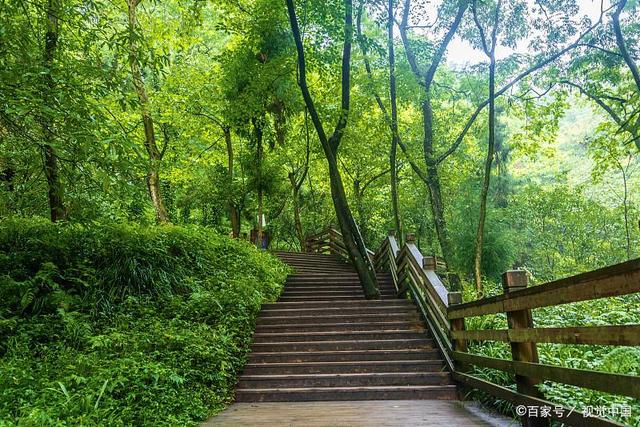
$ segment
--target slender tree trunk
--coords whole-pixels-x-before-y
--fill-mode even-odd
[[[263,191],[262,172],[263,150],[262,144],[263,140],[263,134],[262,125],[257,118],[253,118],[252,120],[256,145],[256,153],[257,183],[258,211],[257,238],[256,244],[258,248],[262,248],[263,230],[263,226],[262,222],[263,216]]]
[[[359,179],[355,179],[353,185],[354,196],[355,202],[355,209],[357,213],[358,218],[358,222],[357,222],[360,226],[360,231],[363,238],[366,242],[369,237],[369,232],[368,223],[364,206],[364,192]]]
[[[53,121],[45,115],[41,119],[41,124],[43,132],[44,142],[42,146],[43,162],[43,166],[48,188],[48,198],[51,222],[55,222],[66,218],[66,211],[64,205],[64,191],[62,183],[59,176],[58,157],[53,146],[55,135]],[[53,64],[57,48],[59,25],[59,21],[60,5],[59,0],[48,0],[47,7],[47,30],[45,35],[44,60],[44,65],[46,72],[44,75],[44,89],[43,100],[45,104],[49,104],[54,101],[52,92],[56,86],[52,75],[53,69]]]
[[[394,26],[394,7],[393,9],[394,0],[389,0],[388,3],[387,41],[388,47],[389,73],[389,89],[391,112],[391,129],[392,137],[389,157],[390,173],[391,201],[395,227],[397,231],[397,235],[402,242],[403,239],[403,233],[399,209],[398,192],[397,150],[399,138],[397,110],[397,97],[395,67],[395,56],[393,32]]]
[[[329,169],[331,193],[339,226],[351,260],[358,273],[365,295],[366,299],[380,299],[380,293],[378,288],[377,279],[373,265],[368,255],[362,235],[355,222],[347,200],[341,175],[340,175],[337,162],[335,156],[327,157]]]
[[[223,130],[227,153],[227,173],[228,171],[227,179],[229,195],[228,200],[228,206],[230,221],[232,229],[232,234],[233,238],[238,238],[240,234],[240,218],[238,210],[235,205],[232,192],[234,175],[234,155],[233,144],[231,136],[231,131],[229,127],[224,127]]]
[[[474,17],[482,38],[482,42],[485,52],[489,58],[490,62],[489,67],[489,129],[487,155],[485,160],[483,185],[481,189],[479,219],[475,241],[474,274],[477,294],[479,298],[483,296],[482,271],[482,257],[488,193],[490,184],[492,166],[495,149],[495,133],[496,121],[495,98],[495,53],[497,37],[497,30],[501,5],[501,0],[499,0],[496,9],[491,40],[491,45],[489,48],[485,39],[483,30],[477,18],[475,0],[473,6]]]
[[[149,157],[149,168],[147,178],[147,183],[150,195],[156,214],[156,219],[158,223],[166,223],[170,222],[169,216],[164,203],[161,190],[159,170],[161,161],[164,153],[158,148],[156,140],[153,120],[148,110],[148,98],[139,62],[138,58],[139,54],[139,50],[137,40],[138,23],[136,14],[136,10],[139,0],[127,0],[128,12],[129,36],[129,61],[133,83],[139,102],[140,110],[144,127],[145,139],[144,145]]]
[[[328,138],[316,109],[306,81],[306,63],[301,35],[295,11],[293,0],[286,0],[287,8],[294,40],[296,45],[298,68],[298,82],[306,105],[324,151],[328,163],[331,192],[337,218],[349,256],[357,272],[367,299],[380,299],[377,280],[373,265],[367,253],[366,247],[348,204],[337,162],[337,153],[340,142],[347,124],[350,100],[350,61],[353,32],[353,6],[351,0],[344,0],[345,12],[345,36],[343,48],[342,63],[341,113],[333,134]]]
[[[624,189],[623,198],[624,217],[625,225],[626,243],[626,247],[627,259],[631,260],[632,256],[631,251],[631,241],[629,221],[628,191],[627,175],[625,170],[621,167],[622,173]]]
[[[424,137],[423,142],[423,147],[426,169],[426,183],[428,191],[431,211],[438,239],[441,249],[443,258],[447,264],[450,262],[452,253],[444,210],[444,204],[442,196],[440,179],[433,146],[433,114],[430,97],[430,88],[422,104]]]
[[[304,234],[302,224],[300,211],[299,192],[299,186],[294,172],[290,172],[288,176],[292,187],[292,199],[294,219],[294,225],[296,236],[299,242],[301,250],[304,250]]]
[[[426,171],[424,175],[420,174],[428,189],[432,215],[443,257],[446,263],[450,262],[452,253],[448,234],[438,169],[438,164],[434,149],[433,120],[433,114],[431,102],[431,88],[436,72],[450,42],[453,38],[462,20],[464,13],[467,8],[467,0],[459,0],[457,12],[443,39],[437,47],[428,66],[425,70],[421,70],[415,53],[410,42],[407,31],[409,26],[409,20],[411,0],[404,0],[403,14],[400,26],[400,32],[407,60],[413,73],[424,89],[425,98],[422,104],[423,122],[423,148]],[[412,168],[418,172],[417,168],[412,162]],[[400,146],[405,151],[405,145]]]

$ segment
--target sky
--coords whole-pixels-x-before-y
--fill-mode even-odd
[[[473,48],[470,43],[460,38],[460,36],[456,36],[450,43],[447,53],[447,64],[455,68],[459,68],[465,65],[474,64],[487,61],[486,55],[480,50]],[[587,15],[593,20],[597,20],[600,13],[600,0],[577,0],[580,10],[580,16]],[[496,53],[497,59],[503,59],[515,51],[513,50],[499,46]],[[526,40],[518,50],[521,54],[527,51],[527,43]],[[604,5],[608,5],[607,0]]]

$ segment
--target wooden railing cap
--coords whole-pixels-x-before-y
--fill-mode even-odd
[[[435,270],[437,265],[437,258],[434,256],[424,256],[422,260],[422,265],[424,269],[431,270]]]
[[[449,292],[447,295],[448,301],[448,305],[462,304],[462,294],[463,293],[455,291],[457,292]]]
[[[528,276],[526,270],[508,270],[502,274],[502,282],[503,288],[505,292],[509,292],[526,288],[528,285]]]

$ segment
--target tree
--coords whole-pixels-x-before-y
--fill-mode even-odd
[[[47,182],[50,217],[52,222],[65,219],[67,215],[64,204],[64,191],[59,175],[58,156],[54,147],[55,131],[53,121],[50,116],[43,115],[41,123],[44,140],[42,147],[45,174]],[[44,103],[50,105],[53,101],[55,85],[53,76],[54,62],[58,45],[59,17],[61,10],[59,0],[48,0],[46,9],[47,19],[44,53],[44,71],[43,76],[44,82],[42,99]]]
[[[139,40],[141,36],[137,16],[137,8],[142,0],[126,0],[128,10],[129,52],[129,62],[133,84],[139,101],[139,108],[144,128],[144,146],[148,155],[149,165],[147,179],[148,190],[156,213],[156,219],[158,223],[166,223],[170,222],[169,216],[162,195],[160,179],[160,166],[168,144],[159,149],[157,142],[153,119],[148,106],[149,101],[140,65]]]
[[[351,0],[344,0],[344,37],[341,72],[341,111],[334,132],[328,137],[324,130],[324,126],[317,111],[307,83],[306,62],[303,43],[293,0],[287,0],[287,10],[296,47],[298,63],[298,82],[306,105],[320,141],[328,164],[332,196],[337,218],[349,256],[357,271],[367,299],[376,299],[380,297],[376,275],[361,234],[353,218],[347,199],[338,165],[338,150],[347,124],[350,102],[351,49],[353,34],[353,13]]]
[[[397,153],[399,138],[397,108],[396,68],[395,63],[394,30],[395,15],[394,0],[389,0],[387,4],[387,44],[389,75],[389,92],[390,114],[379,94],[373,89],[373,95],[379,108],[382,113],[391,133],[391,141],[389,151],[390,187],[391,193],[391,207],[397,236],[402,240],[403,233],[402,224],[399,206],[398,187],[398,168]],[[362,19],[365,2],[363,0],[358,9],[356,29],[357,29],[357,37],[363,56],[366,71],[369,79],[373,80],[372,71],[368,55],[367,43],[362,30]]]
[[[483,181],[481,189],[479,208],[479,216],[475,244],[474,267],[474,275],[477,295],[481,297],[483,293],[482,276],[481,265],[482,267],[482,255],[485,223],[486,219],[487,203],[492,167],[495,149],[496,114],[495,97],[496,50],[502,4],[502,0],[498,0],[493,13],[493,20],[490,31],[491,37],[487,38],[488,29],[482,24],[478,15],[477,6],[477,0],[472,0],[472,6],[473,18],[478,30],[480,42],[482,49],[489,59],[489,95],[488,126],[489,130],[487,148],[487,152],[484,169]]]
[[[424,90],[421,106],[423,121],[423,139],[422,143],[424,160],[427,172],[419,172],[419,175],[429,189],[430,204],[434,223],[443,256],[446,262],[450,262],[452,249],[447,229],[440,179],[438,172],[435,148],[432,97],[432,87],[436,72],[443,58],[449,44],[453,38],[461,22],[468,5],[468,0],[459,0],[452,21],[445,27],[445,35],[437,45],[426,67],[421,67],[408,35],[409,26],[409,16],[411,8],[411,0],[405,0],[403,9],[402,20],[399,26],[401,37],[404,47],[406,58],[416,79]],[[413,169],[418,172],[419,168],[412,162]],[[406,146],[399,141],[402,149],[406,152]]]

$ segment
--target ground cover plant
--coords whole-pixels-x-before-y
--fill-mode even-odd
[[[155,226],[147,227],[131,224],[54,225],[47,220],[5,220],[0,225],[0,389],[0,425],[187,425],[203,419],[222,408],[232,397],[237,373],[244,363],[260,303],[278,298],[287,269],[278,260],[246,243],[219,236],[201,227]]]

